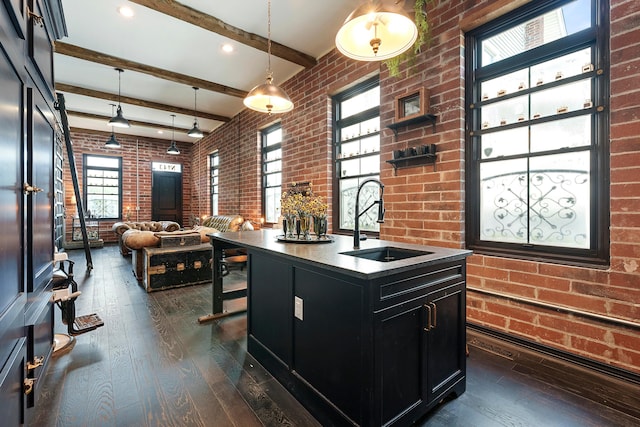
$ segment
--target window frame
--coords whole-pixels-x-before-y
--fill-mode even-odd
[[[340,163],[341,159],[337,157],[341,152],[341,145],[342,143],[340,135],[341,129],[376,117],[380,117],[380,105],[360,112],[343,119],[341,117],[341,103],[359,95],[380,85],[380,79],[378,74],[345,90],[337,94],[332,97],[332,164],[334,168],[333,179],[332,185],[334,189],[332,196],[332,233],[337,234],[351,234],[354,229],[340,228],[340,214],[341,210],[340,201],[340,184],[342,179],[352,179],[356,178],[360,181],[370,178],[380,178],[381,170],[380,165],[377,173],[373,173],[350,176],[344,178],[340,176],[340,172],[341,168]],[[370,230],[366,230],[366,234],[374,238],[379,238],[379,232]],[[382,134],[381,129],[378,129],[377,133],[381,140]],[[375,131],[368,135],[375,135]],[[351,142],[354,140],[349,140],[345,142]],[[380,149],[378,155],[382,154]]]
[[[466,247],[477,253],[537,261],[586,266],[608,266],[609,262],[609,69],[609,1],[591,0],[592,14],[591,27],[484,67],[477,69],[480,58],[477,49],[481,49],[481,41],[507,29],[569,3],[571,0],[545,0],[524,6],[466,34],[465,49],[466,53],[465,92],[466,105],[465,160],[465,225]],[[476,104],[481,103],[480,81],[498,77],[520,69],[574,52],[587,47],[592,47],[593,64],[596,71],[592,83],[595,110],[592,114],[591,145],[582,150],[590,153],[590,190],[589,224],[590,242],[588,249],[543,245],[499,242],[481,239],[480,228],[481,195],[480,168],[482,157],[477,130],[481,129],[479,111]],[[535,152],[529,151],[513,158],[530,159],[536,156]],[[572,149],[555,150],[550,153],[570,153]],[[552,122],[553,118],[541,118],[539,123]],[[571,117],[572,113],[568,113],[557,120]]]
[[[282,140],[278,143],[267,146],[268,136],[272,133],[278,130],[283,131],[281,123],[279,122],[271,125],[265,128],[260,131],[261,155],[261,214],[265,221],[265,224],[270,224],[272,225],[277,223],[277,218],[275,223],[267,220],[268,216],[267,214],[266,203],[267,198],[266,193],[268,188],[275,188],[280,187],[279,195],[282,193],[282,172],[283,168],[281,167],[279,172],[266,173],[267,157],[269,152],[277,150],[281,150],[282,153]],[[268,176],[278,174],[280,175],[280,186],[275,186],[267,187],[267,182]],[[280,209],[279,202],[280,198],[278,197],[276,202],[277,206],[277,217],[280,217]],[[283,160],[282,154],[279,159],[282,166]]]
[[[122,220],[123,216],[123,182],[122,161],[122,157],[118,156],[111,156],[91,154],[83,154],[83,208],[86,214],[88,207],[88,178],[87,173],[89,169],[104,171],[118,171],[118,205],[117,209],[118,215],[114,217],[102,217],[98,218],[92,217],[91,219],[102,221]],[[116,159],[118,162],[118,167],[88,166],[88,158],[93,158]]]
[[[220,169],[220,158],[218,149],[209,155],[209,173],[210,193],[210,197],[211,215],[214,216],[219,214],[219,201]],[[214,179],[214,171],[217,171],[218,183],[214,185],[213,177]],[[218,159],[217,160],[217,165],[215,165],[214,158]],[[218,199],[214,204],[214,198]]]

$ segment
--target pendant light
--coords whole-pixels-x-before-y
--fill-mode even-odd
[[[119,68],[114,68],[118,73],[118,104],[117,108],[116,115],[109,120],[109,125],[117,127],[127,128],[131,127],[128,121],[123,115],[122,110],[120,103],[121,91],[121,74],[125,71]]]
[[[167,154],[177,155],[180,154],[180,150],[177,148],[176,143],[174,138],[175,134],[175,114],[172,114],[172,138],[170,146],[167,150]]]
[[[353,59],[363,61],[381,61],[400,55],[411,47],[417,39],[418,31],[414,22],[402,8],[403,0],[370,0],[355,9],[347,18],[337,34],[335,41],[337,49],[346,56]]]
[[[194,123],[193,128],[188,131],[187,134],[188,136],[196,138],[200,138],[204,136],[203,132],[199,129],[198,125],[197,114],[197,92],[199,88],[195,87],[193,87],[194,91]]]
[[[255,87],[251,90],[243,102],[245,106],[255,111],[268,113],[270,115],[273,113],[283,113],[293,110],[293,103],[285,92],[279,87],[273,84],[273,74],[271,70],[271,1],[268,0],[268,42],[267,46],[268,60],[268,64],[266,82]]]
[[[120,144],[115,137],[114,128],[115,127],[111,126],[111,135],[109,139],[105,142],[104,148],[111,149],[109,148],[114,149],[121,148]],[[112,107],[112,115],[114,111],[115,104],[110,104]]]

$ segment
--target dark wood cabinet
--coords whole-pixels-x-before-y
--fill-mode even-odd
[[[64,27],[60,3],[55,0],[31,0],[27,1],[5,1],[0,8],[0,106],[0,145],[3,151],[3,165],[0,169],[0,226],[2,233],[0,244],[0,269],[4,277],[0,284],[0,409],[3,425],[29,424],[29,418],[37,401],[39,385],[37,379],[43,375],[53,350],[53,306],[50,293],[54,241],[53,224],[53,159],[56,134],[53,92],[53,52],[52,41],[57,34],[53,27]]]
[[[325,425],[361,425],[365,426],[410,425],[432,408],[444,397],[452,393],[459,395],[465,391],[466,366],[465,347],[465,258],[419,267],[412,271],[366,280],[331,270],[249,248],[248,350]]]

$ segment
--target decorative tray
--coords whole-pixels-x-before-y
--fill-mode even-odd
[[[276,239],[280,242],[290,243],[305,244],[311,244],[330,243],[334,241],[334,240],[330,235],[325,238],[321,239],[317,239],[317,236],[312,236],[311,240],[306,240],[294,238],[286,238],[285,235],[279,235]]]

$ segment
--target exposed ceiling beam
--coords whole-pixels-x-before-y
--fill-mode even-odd
[[[247,92],[242,90],[233,88],[194,77],[166,70],[156,67],[128,60],[69,44],[59,41],[55,41],[55,52],[61,54],[117,68],[125,69],[151,75],[155,77],[176,82],[182,84],[241,98],[246,97]]]
[[[268,39],[235,27],[213,16],[206,14],[187,6],[173,0],[129,0],[133,2],[173,17],[200,27],[209,31],[217,33],[230,39],[262,51],[268,52]],[[273,55],[306,68],[310,68],[317,64],[317,60],[311,56],[271,40],[271,52]]]
[[[160,129],[172,131],[173,130],[186,132],[191,129],[176,126],[175,128],[169,125],[158,124],[154,123],[145,122],[132,120],[128,120],[132,127],[144,127],[156,129]],[[100,120],[105,122],[105,132],[109,132],[107,122],[111,117],[102,115],[83,112],[72,110],[68,110],[67,113],[70,116],[80,117],[83,118]],[[206,135],[207,135],[207,132],[202,132]],[[166,139],[165,137],[160,139]]]
[[[147,108],[192,116],[194,113],[193,109],[189,109],[140,99],[121,95],[120,102],[127,104],[139,106]],[[111,93],[85,88],[63,83],[56,82],[55,87],[57,92],[58,91],[107,100],[114,102],[118,102],[118,94]],[[208,119],[223,122],[228,122],[231,120],[229,117],[198,111],[196,116],[199,118]]]

